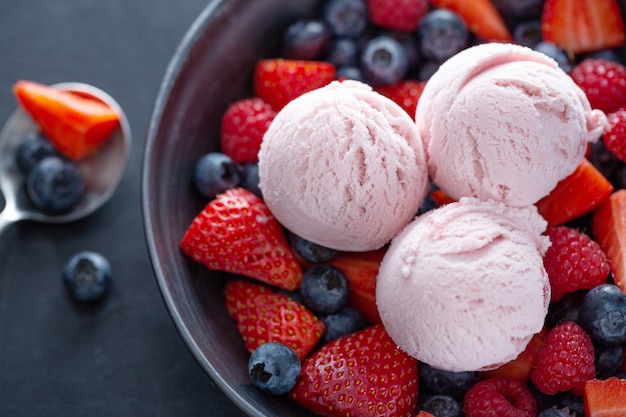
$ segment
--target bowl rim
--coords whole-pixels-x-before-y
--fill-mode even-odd
[[[147,246],[153,272],[157,282],[161,296],[172,320],[179,334],[184,340],[186,346],[196,361],[204,370],[222,393],[235,405],[247,415],[263,417],[257,410],[241,398],[238,394],[220,375],[210,362],[206,361],[202,351],[191,334],[171,293],[167,290],[166,279],[159,261],[152,225],[153,219],[150,213],[150,199],[149,180],[150,164],[158,131],[160,126],[159,121],[162,117],[170,95],[175,85],[176,81],[197,41],[202,35],[211,21],[211,16],[221,7],[228,3],[228,0],[211,0],[194,20],[179,43],[166,69],[151,112],[144,143],[144,154],[142,158],[141,181],[141,206],[143,218],[144,236]]]

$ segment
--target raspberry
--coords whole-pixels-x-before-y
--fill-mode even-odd
[[[531,371],[531,380],[542,393],[549,395],[553,395],[560,391],[567,391],[572,390],[573,394],[582,395],[585,381],[595,377],[594,349],[589,335],[577,324],[573,322],[564,322],[551,330],[545,343],[538,356],[535,368]]]
[[[610,266],[605,254],[598,244],[585,234],[569,227],[560,226],[547,229],[546,233],[552,244],[544,256],[543,262],[551,284],[551,301],[556,302],[562,299],[565,293],[574,292],[581,289],[590,289],[607,281],[610,270]]]
[[[571,77],[586,94],[592,107],[603,111],[610,114],[626,104],[626,67],[616,62],[600,59],[586,59],[573,68],[570,74]]]
[[[272,107],[259,98],[250,98],[238,101],[230,105],[222,117],[220,137],[222,151],[234,161],[240,163],[253,162],[257,162],[258,158],[257,156],[263,136],[276,114]]]
[[[405,32],[411,32],[416,30],[422,17],[429,11],[429,5],[427,0],[367,0],[366,4],[370,19],[375,25],[388,29]]]
[[[618,159],[623,162],[626,162],[626,108],[621,108],[615,112],[608,114],[609,128],[603,133],[603,141],[606,148]]]
[[[466,417],[483,417],[496,416],[519,417],[535,417],[537,413],[536,400],[524,383],[518,380],[504,377],[493,377],[476,383],[466,394],[464,398],[463,407]]]

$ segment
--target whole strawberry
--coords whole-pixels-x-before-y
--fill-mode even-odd
[[[429,11],[429,5],[427,0],[366,0],[368,12],[371,22],[380,27],[392,30],[404,32],[411,32],[416,30],[422,17]]]
[[[562,299],[564,294],[583,289],[590,289],[605,282],[610,272],[610,266],[606,256],[598,244],[587,235],[572,228],[564,226],[559,226],[548,229],[545,234],[550,238],[551,245],[545,254],[543,260],[551,285],[551,301],[556,302]]]
[[[595,377],[594,349],[589,335],[577,324],[573,322],[564,322],[551,330],[545,343],[538,356],[535,368],[531,371],[531,380],[542,393],[549,395],[553,395],[560,391],[570,391],[581,396],[585,382]]]
[[[269,104],[277,111],[281,109],[290,101],[306,92],[325,86],[336,78],[336,69],[331,63],[322,61],[291,60],[278,58],[261,60],[256,64],[254,75],[254,94]]]
[[[496,416],[519,417],[535,417],[537,413],[536,401],[532,394],[523,382],[516,379],[497,376],[489,378],[479,382],[472,386],[465,395],[463,403],[463,408],[466,417],[489,417]]]
[[[259,98],[249,98],[237,101],[231,104],[225,112],[222,118],[220,136],[221,146],[222,152],[229,156],[233,161],[240,163],[257,162],[258,158],[257,156],[263,136],[276,114],[272,107]]]
[[[314,412],[327,417],[342,416],[370,416],[383,417],[387,416],[412,417],[416,415],[418,382],[417,361],[398,349],[382,325],[375,325],[329,343],[314,353],[303,362],[300,380],[291,392],[291,397],[299,404]]]
[[[289,290],[293,290],[299,287],[302,276],[301,266],[296,260],[281,227],[262,200],[250,191],[238,187],[229,190],[210,201],[191,223],[181,241],[181,247],[184,253],[197,262],[203,263],[209,269],[244,275]]]
[[[603,111],[608,114],[618,110],[622,106],[626,105],[626,66],[616,62],[600,59],[585,59],[573,68],[570,75],[575,82],[585,93],[592,107]]]
[[[415,117],[416,109],[421,95],[425,86],[425,82],[416,80],[405,80],[394,84],[376,87],[376,91],[389,98],[401,107],[413,118]]]
[[[263,285],[243,280],[232,280],[227,282],[224,292],[226,300],[226,306],[229,313],[237,323],[237,327],[245,343],[247,350],[251,353],[259,346],[269,342],[279,342],[293,349],[300,360],[304,359],[318,342],[325,330],[325,325],[310,311],[302,304]]]
[[[623,162],[626,162],[626,108],[621,108],[616,111],[607,115],[609,126],[603,135],[602,139],[607,149],[618,159]]]

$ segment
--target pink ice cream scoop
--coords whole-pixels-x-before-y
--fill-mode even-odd
[[[457,372],[492,369],[515,358],[524,349],[534,334],[542,330],[550,299],[549,281],[541,257],[549,245],[549,239],[543,235],[546,223],[533,206],[514,208],[492,200],[486,201],[466,197],[420,216],[394,238],[381,264],[377,278],[376,299],[381,319],[388,332],[399,347],[414,357],[436,368]]]
[[[564,71],[560,69],[555,61],[543,54],[521,46],[510,44],[490,43],[468,48],[445,62],[429,80],[420,98],[416,114],[416,122],[428,156],[429,173],[434,182],[453,199],[468,196],[501,201],[513,206],[522,206],[534,203],[549,193],[559,181],[573,172],[582,159],[589,143],[597,141],[608,123],[605,115],[599,110],[592,110],[585,94]]]
[[[403,109],[365,84],[354,81],[336,82],[298,97],[287,105],[278,113],[264,136],[259,155],[259,172],[260,186],[265,202],[276,218],[290,231],[310,241],[333,249],[351,251],[365,251],[379,248],[385,244],[415,217],[429,186],[425,155],[414,121]]]

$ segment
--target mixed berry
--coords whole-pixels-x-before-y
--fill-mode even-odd
[[[225,288],[226,306],[251,356],[249,370],[252,385],[271,394],[289,396],[295,403],[321,415],[473,417],[482,416],[626,416],[626,139],[626,68],[623,63],[624,23],[617,0],[581,0],[573,8],[571,0],[325,0],[317,17],[295,21],[286,28],[281,58],[262,59],[253,70],[253,96],[233,103],[222,117],[221,151],[201,158],[196,166],[195,185],[208,202],[181,239],[182,252],[209,269],[230,272]],[[585,92],[593,106],[606,112],[611,122],[600,143],[593,145],[575,171],[535,205],[550,227],[545,231],[552,244],[543,261],[551,282],[552,301],[545,325],[516,359],[494,370],[477,372],[452,372],[436,369],[405,354],[390,340],[377,313],[375,296],[376,274],[386,249],[360,253],[340,252],[325,248],[285,231],[266,207],[258,187],[257,154],[265,131],[278,111],[293,98],[338,79],[349,78],[367,82],[413,116],[425,83],[442,62],[465,48],[484,41],[517,42],[552,56]],[[433,186],[421,212],[451,202],[450,198]]]

